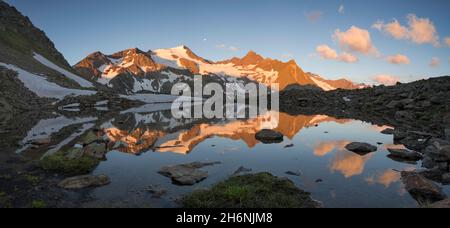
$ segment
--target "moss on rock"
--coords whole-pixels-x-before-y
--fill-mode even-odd
[[[78,158],[71,159],[66,156],[64,152],[58,152],[48,156],[44,158],[40,161],[40,166],[45,170],[59,173],[63,175],[69,176],[73,176],[87,174],[93,171],[97,167],[101,160],[88,156],[84,155]]]
[[[31,203],[30,207],[33,208],[45,208],[47,206],[45,202],[46,201],[40,200],[33,200]]]
[[[280,178],[274,176],[269,173],[260,173],[256,174],[252,174],[232,177],[225,181],[214,186],[209,190],[198,190],[187,196],[182,199],[182,206],[186,208],[315,208],[320,206],[318,202],[313,200],[308,193],[296,187],[293,182],[288,179]]]

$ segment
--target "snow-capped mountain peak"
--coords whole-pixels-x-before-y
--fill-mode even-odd
[[[236,57],[226,60],[214,62],[205,59],[197,55],[189,47],[182,45],[173,48],[157,49],[152,51],[144,52],[136,48],[129,49],[110,55],[105,55],[100,52],[96,52],[90,55],[74,66],[77,71],[87,79],[94,80],[106,84],[112,79],[120,75],[125,74],[140,77],[169,70],[187,71],[192,74],[211,75],[215,75],[220,77],[245,79],[260,83],[271,88],[276,82],[279,86],[279,89],[282,90],[291,84],[312,85],[322,88],[324,90],[333,90],[338,88],[351,89],[360,88],[350,81],[337,80],[335,81],[324,79],[317,75],[306,73],[299,67],[295,60],[284,62],[275,59],[265,58],[254,51],[249,51],[243,58]]]

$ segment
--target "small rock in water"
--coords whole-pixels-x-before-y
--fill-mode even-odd
[[[252,169],[246,168],[242,166],[238,168],[233,174],[234,175],[238,175],[242,173],[245,173],[252,172]]]
[[[294,144],[289,144],[285,146],[283,147],[285,148],[290,148],[294,147]]]
[[[367,143],[358,142],[354,142],[345,146],[346,149],[350,151],[354,152],[358,154],[363,155],[373,152],[377,151],[377,147],[369,144]]]
[[[422,159],[422,155],[419,153],[415,151],[411,151],[406,149],[402,149],[388,148],[388,150],[391,156],[401,158],[407,160],[417,161],[421,159]]]
[[[378,145],[383,145],[383,143],[381,142],[377,142]]]
[[[314,182],[319,183],[323,182],[323,180],[322,179],[318,179]]]
[[[272,130],[266,129],[259,131],[255,136],[256,139],[265,144],[280,143],[283,141],[284,137],[281,133]]]
[[[380,133],[388,135],[393,135],[395,130],[391,128],[386,128],[388,129],[385,129],[382,131]]]
[[[162,167],[158,173],[164,176],[171,178],[174,183],[182,185],[193,185],[197,183],[202,181],[208,177],[208,172],[199,169],[208,166],[213,166],[211,165],[222,164],[219,162],[202,163],[200,162],[194,162],[192,163]]]
[[[330,132],[326,131],[323,133],[327,134]]]
[[[147,188],[147,191],[151,193],[153,198],[160,198],[165,195],[167,194],[167,190],[165,189],[164,189],[158,185],[152,185]]]
[[[434,202],[442,200],[446,198],[445,194],[439,186],[430,180],[419,174],[412,172],[402,172],[401,174],[402,178],[405,188],[416,200],[421,201],[425,201]]]
[[[286,173],[287,175],[296,176],[300,176],[303,174],[299,171],[287,171]]]
[[[110,179],[105,175],[91,176],[93,175],[82,175],[84,176],[79,176],[68,178],[62,181],[57,185],[60,187],[66,189],[81,189],[91,187],[97,187],[106,185],[110,183]]]

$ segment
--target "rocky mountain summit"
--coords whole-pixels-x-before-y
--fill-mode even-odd
[[[167,89],[160,89],[181,81],[186,81],[194,75],[202,75],[210,78],[214,81],[233,82],[240,82],[247,81],[259,83],[269,87],[275,83],[279,84],[279,89],[283,89],[292,84],[305,85],[312,85],[327,91],[340,88],[345,89],[351,89],[362,88],[362,85],[344,79],[336,80],[327,80],[317,75],[304,72],[294,60],[283,62],[275,59],[265,58],[253,51],[248,52],[243,58],[235,57],[231,59],[215,62],[201,58],[185,45],[173,48],[152,50],[144,52],[136,48],[126,50],[110,55],[106,55],[100,52],[94,52],[78,63],[74,67],[80,75],[89,80],[107,85],[120,93],[129,93],[143,91],[161,93],[167,93]]]

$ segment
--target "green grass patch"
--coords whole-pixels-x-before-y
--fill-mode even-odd
[[[9,199],[8,198],[6,193],[2,191],[0,191],[0,208],[7,208],[11,207],[11,204]]]
[[[214,186],[209,190],[198,190],[187,196],[182,199],[182,206],[186,208],[305,208],[318,207],[318,203],[311,198],[310,194],[297,188],[294,183],[287,179],[278,178],[268,173],[252,174],[232,177],[225,181],[221,182]]]
[[[26,176],[25,174],[25,179],[32,185],[36,186],[37,185],[41,182],[42,178],[38,176],[35,176],[27,174]]]
[[[0,42],[6,45],[20,53],[31,57],[33,51],[38,53],[45,57],[45,58],[62,67],[65,68],[64,64],[58,62],[49,51],[48,48],[42,47],[42,44],[38,44],[27,37],[16,32],[9,30],[4,31],[0,31]],[[72,69],[67,69],[70,70]]]
[[[45,208],[46,206],[46,205],[45,201],[41,200],[33,200],[31,203],[30,207],[33,208]]]
[[[65,156],[64,152],[58,152],[48,156],[44,158],[40,161],[40,166],[45,170],[54,172],[59,173],[63,175],[70,176],[82,175],[87,174],[93,171],[97,167],[101,160],[85,155],[76,159],[70,159]]]

